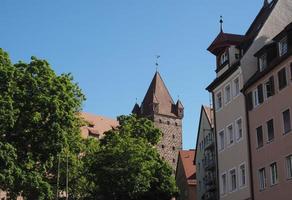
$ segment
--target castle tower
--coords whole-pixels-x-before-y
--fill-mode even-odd
[[[162,158],[166,160],[172,167],[175,172],[177,163],[178,153],[182,148],[182,121],[184,113],[184,107],[179,99],[175,104],[169,93],[159,73],[160,72],[156,72],[140,107],[137,103],[136,103],[132,111],[132,113],[136,114],[140,117],[146,117],[153,121],[156,127],[160,129],[163,134],[162,138],[160,142],[157,146],[157,148]]]

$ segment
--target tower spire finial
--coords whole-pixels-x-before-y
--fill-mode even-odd
[[[160,57],[160,55],[156,55],[156,63],[155,61],[156,68],[156,72],[158,72],[158,69],[159,65],[158,60]]]
[[[220,19],[219,23],[220,21],[220,32],[223,32],[223,18],[221,14]]]

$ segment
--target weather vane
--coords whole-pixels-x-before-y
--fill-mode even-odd
[[[223,18],[221,14],[220,19],[219,23],[220,21],[220,31],[223,32]]]
[[[160,57],[160,55],[156,55],[156,62],[155,63],[156,67],[156,71],[158,71],[158,67],[159,65],[158,60]]]

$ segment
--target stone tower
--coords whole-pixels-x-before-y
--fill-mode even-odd
[[[146,117],[153,121],[156,127],[162,130],[163,136],[160,142],[157,146],[157,148],[162,158],[166,160],[172,167],[175,172],[176,168],[178,155],[178,151],[182,149],[182,121],[184,113],[184,107],[179,99],[175,104],[169,93],[159,73],[160,72],[156,72],[146,94],[142,103],[140,106],[136,103],[132,111],[132,113],[136,114],[140,117]]]

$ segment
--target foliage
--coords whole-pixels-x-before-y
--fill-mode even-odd
[[[7,53],[0,49],[0,189],[8,192],[11,199],[15,199],[20,194],[26,199],[55,199],[56,195],[66,190],[66,177],[68,177],[69,187],[69,199],[145,200],[150,199],[168,200],[173,196],[177,194],[177,190],[170,166],[160,158],[155,145],[160,141],[161,133],[150,120],[137,117],[133,115],[129,116],[122,116],[118,118],[120,126],[106,133],[105,138],[100,141],[93,139],[82,140],[80,133],[80,126],[85,124],[78,117],[83,102],[85,98],[77,84],[73,82],[73,77],[69,74],[57,75],[51,68],[47,61],[32,57],[29,63],[20,62],[16,64],[12,64]],[[67,162],[69,170],[69,176],[67,176]]]
[[[161,135],[160,129],[156,129],[151,121],[147,119],[138,119],[134,116],[122,116],[118,118],[121,125],[116,130],[112,130],[107,133],[105,138],[101,142],[100,150],[96,152],[91,166],[94,173],[91,179],[99,188],[92,193],[95,194],[99,194],[91,198],[102,199],[137,200],[150,199],[168,200],[176,194],[177,190],[170,166],[161,159],[156,149],[153,145],[157,143]]]
[[[1,155],[0,159],[1,163],[0,177],[0,188],[8,191],[11,196],[15,196],[21,194],[28,199],[52,199],[56,192],[58,157],[60,156],[61,165],[65,163],[68,155],[70,170],[70,176],[71,190],[79,184],[79,172],[82,167],[82,162],[79,155],[85,147],[80,135],[80,121],[76,113],[80,111],[84,97],[80,89],[77,84],[73,83],[73,77],[69,74],[63,74],[58,76],[51,68],[47,61],[32,57],[30,63],[20,62],[14,65],[11,62],[7,53],[0,49],[0,147]],[[65,172],[64,165],[62,165],[60,176],[60,189],[63,190],[65,185]]]

